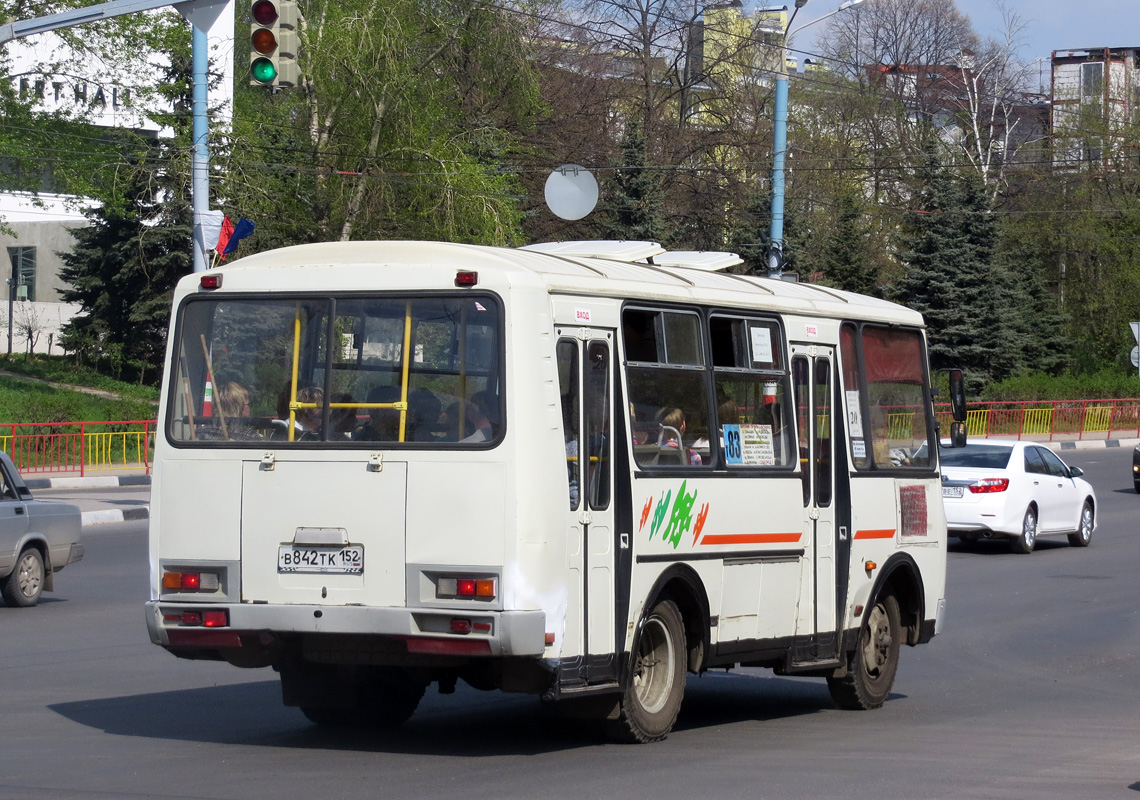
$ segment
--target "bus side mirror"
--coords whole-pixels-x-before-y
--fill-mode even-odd
[[[967,434],[965,422],[955,421],[950,424],[950,443],[951,447],[956,448],[964,447],[967,443]]]
[[[963,371],[959,369],[946,370],[949,380],[949,389],[952,420],[964,423],[967,419],[966,396]]]

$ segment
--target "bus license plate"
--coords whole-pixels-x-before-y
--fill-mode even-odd
[[[278,566],[278,573],[302,573],[363,574],[363,545],[354,545],[339,547],[318,547],[291,545],[281,545],[279,549]]]
[[[942,489],[943,498],[961,498],[964,494],[962,486],[944,486]]]

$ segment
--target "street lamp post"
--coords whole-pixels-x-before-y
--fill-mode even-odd
[[[787,52],[791,37],[790,29],[798,11],[809,0],[795,0],[795,8],[781,37],[778,68],[776,72],[775,95],[773,163],[770,240],[768,267],[768,277],[781,278],[783,266],[783,246],[785,165],[787,146],[788,92]],[[864,2],[864,0],[846,0],[838,8],[801,26],[796,33],[833,15]]]

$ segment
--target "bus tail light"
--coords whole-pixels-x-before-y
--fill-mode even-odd
[[[168,624],[186,627],[195,627],[218,628],[228,627],[228,610],[209,610],[166,611],[163,615],[163,621]]]
[[[220,586],[218,573],[202,572],[163,572],[162,584],[163,590],[187,592],[210,591],[217,591]]]
[[[1007,490],[1009,485],[1009,480],[1006,478],[986,478],[977,481],[967,487],[971,493],[992,493],[1003,492]]]
[[[478,281],[478,276],[477,272],[471,271],[458,271],[455,278],[455,283],[456,287],[472,287],[477,285]]]
[[[438,578],[436,582],[436,592],[437,598],[449,598],[480,599],[493,600],[497,595],[497,580],[493,578],[481,578],[474,576],[448,576]]]

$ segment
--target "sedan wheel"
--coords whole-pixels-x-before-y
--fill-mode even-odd
[[[1022,554],[1028,554],[1032,552],[1034,548],[1037,536],[1037,516],[1036,511],[1032,506],[1026,510],[1023,520],[1022,532],[1011,541],[1011,548],[1014,552]]]
[[[1079,525],[1077,532],[1068,535],[1068,540],[1071,545],[1077,547],[1087,547],[1090,543],[1094,525],[1094,518],[1093,509],[1090,503],[1086,501],[1082,509]]]
[[[0,590],[7,605],[11,606],[26,607],[35,605],[43,591],[45,575],[45,566],[39,551],[34,547],[28,547],[20,555],[12,572],[4,582]]]

